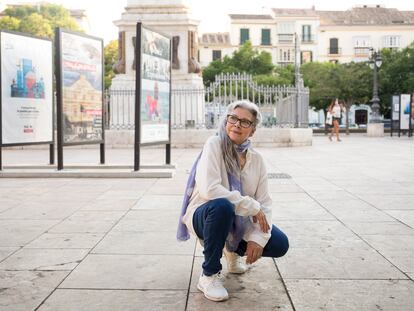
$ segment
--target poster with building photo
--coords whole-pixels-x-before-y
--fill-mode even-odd
[[[63,98],[62,102],[63,124],[63,143],[68,144],[91,143],[95,142],[98,143],[103,140],[103,93],[103,43],[101,39],[91,37],[64,31],[61,31],[61,64],[62,88]]]
[[[401,94],[400,97],[400,129],[403,130],[409,130],[410,119],[411,111],[411,98],[410,94]]]
[[[140,115],[141,128],[140,129],[140,141],[142,144],[151,143],[158,143],[169,142],[170,133],[170,68],[171,64],[170,53],[170,38],[142,27],[141,36],[141,91],[140,100],[141,104]]]
[[[20,144],[49,143],[53,142],[53,78],[52,55],[52,40],[39,38],[16,33],[2,32],[0,33],[1,39],[1,86],[2,144]]]

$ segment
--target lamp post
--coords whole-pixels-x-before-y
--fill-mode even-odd
[[[373,69],[373,95],[371,100],[372,104],[371,108],[372,110],[372,116],[370,120],[370,123],[379,123],[380,121],[380,106],[379,104],[380,100],[378,96],[378,71],[380,67],[382,64],[382,59],[379,51],[374,50],[376,49],[370,48],[371,55],[369,61],[370,68]]]

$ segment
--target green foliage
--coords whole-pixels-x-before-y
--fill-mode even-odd
[[[272,61],[271,54],[266,52],[259,52],[253,49],[250,41],[247,41],[239,50],[235,51],[231,57],[226,56],[221,60],[212,61],[208,66],[203,69],[203,81],[205,85],[208,85],[214,81],[217,74],[224,73],[232,73],[243,72],[254,75],[271,75],[274,68]]]
[[[13,31],[18,31],[20,26],[20,20],[14,17],[6,16],[0,19],[0,29],[3,29]]]
[[[301,70],[305,86],[310,87],[310,106],[314,107],[317,110],[327,108],[333,98],[340,97],[339,78],[338,69],[339,65],[326,62],[327,63],[310,62],[302,65]]]
[[[9,7],[4,12],[6,16],[0,19],[0,25],[2,29],[17,31],[44,37],[53,38],[54,34],[54,30],[56,27],[60,27],[76,31],[82,31],[75,21],[70,15],[69,11],[60,5],[44,3],[39,5],[28,5],[16,7]]]
[[[43,37],[48,37],[48,38],[52,37],[53,33],[52,27],[50,25],[47,20],[40,15],[36,13],[32,13],[32,14],[21,20],[19,30],[20,31],[24,33],[28,33],[36,35]]]
[[[105,72],[104,79],[105,89],[107,89],[110,87],[112,78],[115,76],[113,69],[113,66],[118,59],[118,40],[111,40],[104,48],[104,56]]]
[[[341,64],[338,66],[339,86],[339,98],[343,99],[345,103],[348,108],[356,103],[362,104],[368,102],[372,94],[372,79],[373,75],[372,71],[366,62],[350,62],[352,63]]]
[[[399,51],[384,49],[381,52],[382,59],[383,61],[379,71],[379,94],[382,113],[387,113],[389,110],[391,96],[395,94],[409,94],[414,92],[414,43]]]

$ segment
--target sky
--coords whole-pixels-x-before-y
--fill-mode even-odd
[[[199,34],[205,32],[224,32],[229,31],[229,19],[228,14],[246,13],[255,14],[260,14],[266,12],[266,8],[310,8],[314,5],[316,10],[346,10],[351,8],[356,5],[361,5],[365,4],[372,5],[378,4],[383,5],[388,8],[396,8],[400,10],[414,10],[414,2],[407,0],[360,0],[355,1],[313,0],[293,0],[289,1],[269,0],[184,0],[189,3],[195,19],[200,20],[199,30]],[[61,4],[67,8],[76,9],[85,9],[89,18],[90,26],[90,34],[104,39],[105,44],[118,37],[118,29],[112,22],[120,19],[122,13],[127,4],[127,0],[104,1],[94,0],[50,0],[49,2]],[[2,0],[0,4],[17,3],[32,3],[37,1]]]

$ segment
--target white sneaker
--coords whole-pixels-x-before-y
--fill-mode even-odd
[[[226,258],[228,270],[229,273],[238,274],[242,274],[246,272],[247,270],[247,266],[242,262],[242,258],[236,253],[228,251],[224,246],[223,253]]]
[[[215,301],[223,301],[229,298],[227,290],[224,288],[223,283],[222,276],[220,272],[211,276],[206,276],[202,273],[199,279],[197,286],[198,289],[203,292],[205,297],[210,300]]]

